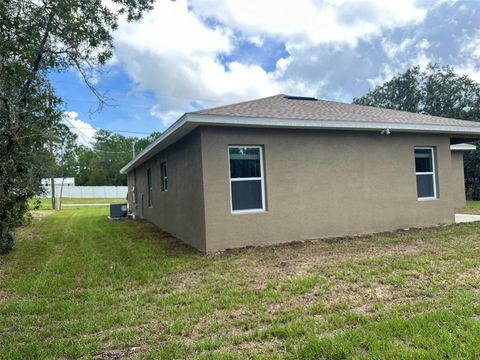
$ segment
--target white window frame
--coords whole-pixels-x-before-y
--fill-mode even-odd
[[[433,184],[434,196],[432,197],[418,197],[418,189],[416,189],[417,191],[417,200],[420,201],[425,201],[434,200],[438,199],[437,194],[436,172],[435,152],[435,148],[434,147],[422,146],[418,146],[414,147],[414,157],[415,155],[415,150],[431,150],[432,158],[432,170],[434,171],[428,172],[415,172],[416,178],[415,176],[416,184],[417,186],[417,175],[432,175],[433,180]],[[414,159],[415,161],[415,156]]]
[[[228,145],[228,167],[229,175],[230,207],[231,213],[234,214],[257,213],[266,211],[265,190],[264,176],[263,153],[263,146],[257,145]],[[260,165],[261,177],[236,178],[231,178],[230,157],[230,148],[254,148],[259,149],[260,159]],[[232,187],[232,182],[237,181],[248,181],[251,180],[261,180],[261,186],[262,208],[255,209],[233,210]]]
[[[167,163],[168,162],[164,161],[160,163],[161,180],[162,184],[161,182],[162,191],[164,192],[168,192],[168,174]],[[164,170],[165,168],[165,172]]]

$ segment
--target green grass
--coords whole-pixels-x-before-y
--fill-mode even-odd
[[[476,200],[467,200],[466,205],[466,207],[462,209],[456,209],[457,214],[458,213],[471,214],[479,214],[480,216],[480,201]]]
[[[480,201],[476,200],[467,200],[467,208],[480,209]]]
[[[62,204],[100,204],[119,203],[119,202],[123,203],[127,202],[125,198],[62,198]],[[40,198],[38,199],[34,199],[30,201],[30,208],[33,209],[38,203],[38,210],[51,210],[51,198]]]
[[[471,223],[421,230],[343,239],[316,241],[256,249],[237,250],[214,256],[200,255],[151,225],[138,221],[107,221],[107,207],[72,207],[34,220],[32,224],[19,231],[19,241],[14,251],[0,259],[0,359],[121,357],[163,359],[247,359],[333,359],[356,358],[434,359],[443,358],[473,359],[480,357],[480,223]]]

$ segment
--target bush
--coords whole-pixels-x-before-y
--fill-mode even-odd
[[[7,232],[0,234],[0,256],[9,252],[13,249],[15,242],[15,238],[12,232]]]

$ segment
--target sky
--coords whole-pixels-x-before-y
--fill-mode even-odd
[[[79,136],[79,141],[87,145],[97,129],[120,131],[124,135],[142,137],[154,131],[163,131],[185,112],[283,93],[347,102],[415,65],[425,66],[429,63],[453,66],[457,72],[480,81],[480,0],[294,0],[157,0],[154,10],[145,14],[142,20],[134,23],[121,22],[114,36],[114,56],[108,64],[99,70],[94,79],[96,86],[109,100],[110,105],[97,112],[98,102],[74,70],[51,74],[51,79],[58,95],[64,99],[67,122]]]

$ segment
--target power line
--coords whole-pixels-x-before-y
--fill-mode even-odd
[[[129,154],[132,152],[128,151],[109,151],[97,149],[94,148],[90,150],[95,151],[106,153],[115,154]]]
[[[130,151],[110,151],[93,148],[90,148],[89,147],[90,151],[106,153],[113,154],[130,154]],[[44,136],[47,134],[39,132],[38,133],[34,133],[29,135],[18,137],[15,139],[22,139],[32,137]],[[89,137],[85,134],[81,133],[81,135],[84,135],[87,139],[93,141],[91,142],[95,142],[94,140]]]
[[[89,136],[84,133],[84,132],[79,129],[78,128],[78,132],[83,135],[86,139],[93,143],[95,143],[95,140]],[[72,126],[75,127],[71,121],[67,118],[64,119]]]
[[[101,128],[101,130],[104,130],[112,132],[127,133],[138,134],[149,135],[152,133],[146,132],[131,131],[125,130],[121,130],[109,129]],[[76,129],[87,129],[91,130],[92,129],[97,130],[92,127],[80,127],[72,125],[73,126],[68,126],[69,128]],[[69,123],[71,124],[70,120]]]
[[[100,130],[104,130],[112,132],[124,133],[128,133],[146,135],[150,135],[155,131],[151,132],[142,132],[134,131],[120,130],[110,129],[100,128]],[[73,125],[67,126],[68,128],[73,129],[86,129],[90,130],[92,129],[96,131],[98,130],[92,127],[78,127]],[[41,135],[45,135],[42,133],[36,133],[34,134],[20,137],[17,139],[25,138],[33,136]],[[94,139],[79,130],[80,135],[82,135],[92,141],[94,141]],[[71,124],[71,122],[67,120],[70,124]]]
[[[209,102],[216,103],[220,104],[225,103],[224,100],[214,99],[202,98],[173,95],[157,94],[154,95],[158,98],[168,98],[179,99],[188,100],[192,102],[200,101],[201,102]],[[63,100],[66,101],[70,100],[74,101],[83,102],[87,102],[91,103],[93,101],[84,98],[76,97],[69,97]],[[129,104],[128,107],[142,107],[142,108],[145,106],[138,104]],[[112,106],[122,106],[119,104],[112,104]]]
[[[93,148],[92,150],[94,151],[106,153],[115,154],[124,154],[131,153],[128,151],[127,153],[126,151],[120,152],[109,151],[98,149]],[[83,135],[93,143],[97,142],[89,136],[84,133],[80,130],[78,130],[80,134],[82,134]],[[72,125],[73,127],[73,125],[69,119],[67,118],[66,117],[66,121]]]

